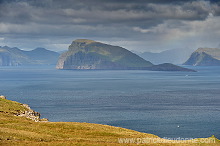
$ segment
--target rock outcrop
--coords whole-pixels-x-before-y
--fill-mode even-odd
[[[16,116],[25,117],[32,120],[36,122],[46,122],[49,120],[44,118],[42,119],[40,119],[40,113],[33,110],[28,106],[30,105],[24,104],[23,104],[16,102],[5,99],[7,98],[3,95],[0,95],[0,112],[6,113],[9,114]]]
[[[0,99],[5,99],[7,98],[3,95],[0,95]]]
[[[28,118],[36,122],[39,122],[40,120],[40,113],[38,112],[36,112],[30,108],[27,104],[22,104],[22,106],[24,106],[27,110],[23,112],[20,112],[14,115],[19,116],[20,116]]]
[[[28,110],[24,110],[26,111],[16,113],[15,116],[18,116],[25,117],[32,120],[36,122],[48,122],[49,120],[45,118],[41,119],[40,116],[41,116],[40,113],[33,110],[28,106],[30,105],[24,104],[21,105],[26,109]]]
[[[194,52],[192,54],[188,60],[183,64],[185,65],[202,66],[220,66],[220,49],[216,48],[200,48],[198,49]]]

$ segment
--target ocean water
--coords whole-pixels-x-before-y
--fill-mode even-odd
[[[220,67],[190,67],[199,71],[197,72],[163,72],[136,70],[116,70],[112,71],[108,70],[57,70],[52,66],[40,66],[38,67],[0,67],[0,94],[7,96],[9,99],[28,104],[36,111],[40,112],[42,118],[47,118],[51,121],[86,122],[104,124],[132,129],[137,131],[155,134],[161,137],[176,138],[188,138],[209,137],[214,135],[220,139]]]

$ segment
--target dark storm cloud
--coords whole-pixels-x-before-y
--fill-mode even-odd
[[[205,2],[193,1],[176,1],[172,0],[168,1],[150,1],[142,0],[138,1],[128,0],[119,1],[109,0],[63,0],[31,0],[27,1],[18,0],[14,1],[8,1],[0,5],[0,12],[1,21],[12,23],[31,23],[29,22],[48,24],[69,24],[67,23],[76,24],[81,24],[96,25],[101,24],[110,25],[114,24],[131,25],[137,25],[141,24],[146,26],[146,27],[158,24],[159,23],[166,19],[195,20],[200,20],[204,19],[209,15],[210,11],[210,7]],[[218,11],[219,6],[214,7],[214,11]]]
[[[40,37],[50,39],[54,39],[54,37],[69,37],[104,38],[108,39],[115,38],[127,39],[128,40],[145,38],[152,41],[155,40],[160,40],[166,37],[167,33],[171,30],[172,33],[181,33],[181,31],[188,31],[194,25],[190,22],[199,21],[204,22],[211,16],[215,17],[220,15],[220,5],[218,1],[214,0],[209,1],[207,0],[0,0],[0,40],[20,37],[29,38]]]

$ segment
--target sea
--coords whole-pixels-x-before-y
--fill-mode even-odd
[[[83,122],[103,124],[131,129],[142,132],[154,134],[164,138],[192,138],[209,137],[213,135],[220,139],[220,67],[189,67],[199,72],[171,72],[157,71],[135,70],[58,70],[53,66],[37,66],[33,67],[27,66],[18,66],[16,67],[0,67],[0,94],[5,95],[7,99],[27,104],[34,110],[41,113],[41,118],[47,118],[51,121],[58,122]]]

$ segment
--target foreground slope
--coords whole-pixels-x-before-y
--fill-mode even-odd
[[[136,145],[136,143],[144,143],[150,144],[145,140],[151,139],[159,141],[162,140],[163,143],[150,143],[153,145],[171,145],[169,144],[176,145],[199,145],[203,142],[203,145],[220,145],[219,141],[215,137],[209,138],[199,139],[196,141],[200,143],[190,143],[190,141],[182,141],[178,144],[173,141],[167,140],[162,139],[154,135],[139,132],[122,128],[105,125],[85,123],[69,122],[42,122],[36,122],[23,116],[16,116],[27,111],[31,110],[24,106],[23,104],[5,99],[0,99],[0,144],[5,146],[10,145],[52,145],[50,146],[58,145],[89,145],[125,145],[125,143],[128,143]],[[213,142],[206,144],[204,142]],[[181,142],[186,142],[183,144]]]
[[[122,69],[143,70],[155,70],[156,67],[159,72],[160,66],[162,69],[162,71],[194,71],[192,70],[180,67],[174,65],[170,65],[166,69],[166,65],[161,65],[163,66],[158,65],[156,66],[151,63],[152,62],[147,61],[135,54],[122,47],[114,46],[97,42],[90,40],[83,39],[79,39],[72,42],[72,43],[69,47],[68,51],[63,53],[59,58],[56,68],[59,69],[107,69],[112,70],[117,69],[124,70]]]
[[[185,65],[202,66],[220,66],[220,49],[216,48],[200,48],[198,49],[194,52],[192,54],[188,60],[183,64]]]

